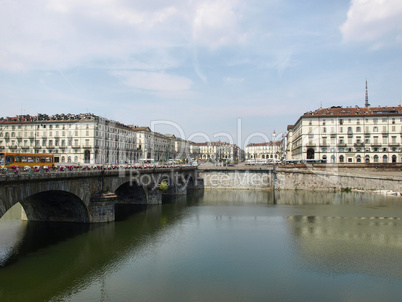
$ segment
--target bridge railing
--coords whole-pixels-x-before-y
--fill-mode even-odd
[[[117,173],[124,174],[129,171],[146,171],[151,174],[153,171],[168,170],[194,170],[196,167],[184,165],[104,165],[106,166],[98,165],[87,166],[79,165],[68,165],[64,166],[57,166],[51,167],[47,166],[41,167],[37,166],[31,167],[26,166],[26,167],[15,166],[10,168],[0,168],[0,182],[12,178],[17,178],[20,176],[24,176],[28,178],[31,176],[35,177],[36,176],[43,178],[50,177],[48,178],[57,177],[57,175],[71,177],[71,176],[86,175],[98,175],[102,173],[111,174]]]

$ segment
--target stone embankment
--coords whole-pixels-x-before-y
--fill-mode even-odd
[[[299,189],[302,190],[322,190],[326,191],[353,190],[367,191],[390,195],[395,195],[399,196],[402,192],[402,171],[393,167],[380,169],[369,167],[352,168],[332,166],[314,166],[288,167],[278,166],[274,167],[266,166],[251,166],[229,167],[225,168],[219,167],[209,167],[203,168],[202,165],[199,169],[199,175],[204,181],[204,185],[205,189],[245,189],[270,190],[274,189],[287,190]]]

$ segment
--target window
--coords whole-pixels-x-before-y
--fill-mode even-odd
[[[377,124],[378,122],[378,118],[374,118],[373,120],[374,124]]]
[[[373,132],[378,132],[378,127],[376,126],[373,127]]]
[[[361,132],[361,127],[356,127],[356,132]]]

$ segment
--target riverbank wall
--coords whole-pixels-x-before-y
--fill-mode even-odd
[[[252,168],[250,169],[208,169],[204,170],[200,169],[198,172],[199,177],[203,179],[205,189],[235,189],[258,190],[306,190],[329,191],[354,190],[377,191],[389,191],[398,193],[402,193],[402,177],[395,176],[387,176],[387,173],[378,174],[368,170],[364,171],[348,170],[337,171],[331,170],[293,169],[269,168]]]

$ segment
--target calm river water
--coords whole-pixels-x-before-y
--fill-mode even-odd
[[[272,192],[252,191],[206,191],[189,196],[183,196],[160,205],[141,209],[119,208],[118,222],[108,224],[88,225],[23,222],[19,220],[21,208],[13,207],[0,221],[0,301],[221,301],[402,301],[402,199],[371,194],[302,192],[283,191],[275,193],[276,201],[274,205]]]

